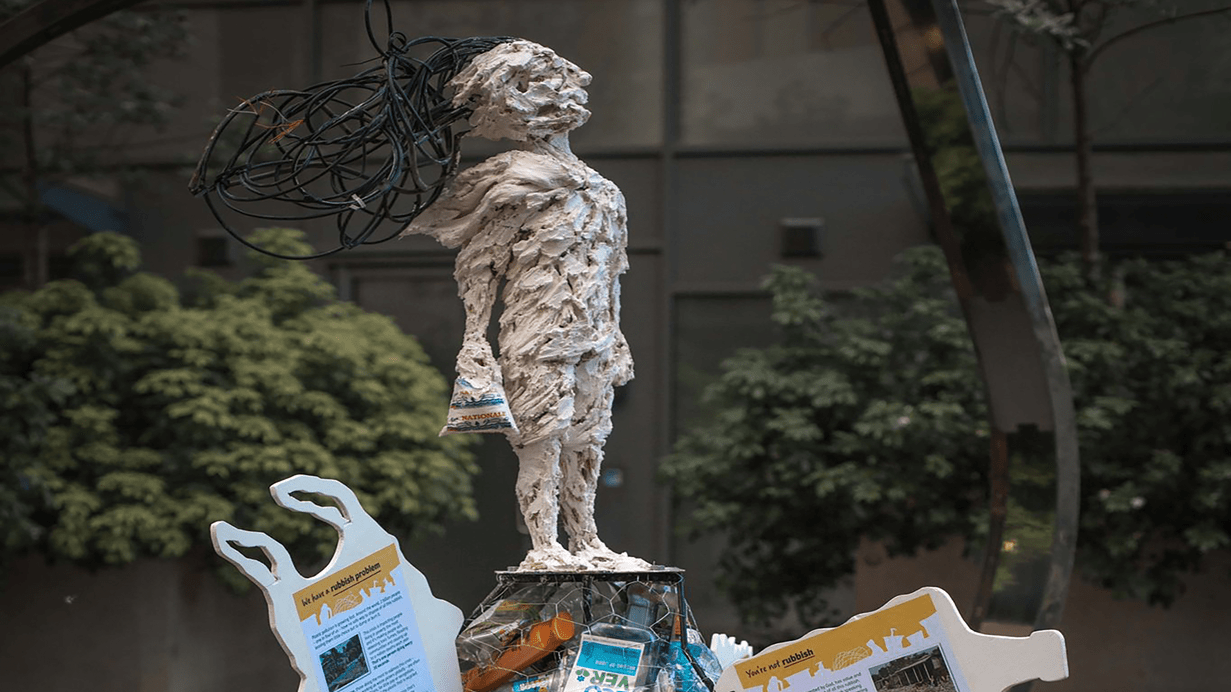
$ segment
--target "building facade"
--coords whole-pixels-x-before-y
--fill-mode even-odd
[[[631,270],[623,277],[623,326],[636,360],[636,379],[619,391],[598,502],[598,523],[612,548],[690,570],[690,600],[709,630],[737,629],[732,612],[708,577],[717,544],[685,542],[675,531],[677,508],[655,469],[679,430],[706,415],[699,395],[735,348],[765,344],[771,335],[761,279],[776,262],[812,270],[827,289],[846,289],[876,281],[887,273],[897,252],[929,240],[925,202],[867,8],[855,0],[398,0],[391,3],[395,27],[410,36],[516,35],[547,45],[591,73],[591,121],[573,135],[574,151],[622,189],[628,202]],[[193,38],[186,60],[156,65],[152,79],[181,91],[185,101],[166,130],[137,140],[124,154],[147,172],[137,183],[114,182],[76,190],[118,213],[108,223],[140,240],[149,269],[170,276],[200,265],[237,278],[244,272],[242,248],[223,233],[202,202],[186,192],[190,168],[218,118],[252,94],[349,76],[375,55],[363,28],[363,4],[352,0],[179,0]],[[1102,57],[1091,78],[1096,178],[1103,201],[1103,244],[1109,253],[1181,253],[1225,247],[1231,239],[1225,220],[1231,210],[1231,22],[1214,19],[1163,26],[1122,43]],[[1071,107],[1063,64],[1054,50],[1013,35],[981,5],[969,3],[964,15],[1030,231],[1043,252],[1075,247]],[[429,239],[411,238],[333,255],[312,265],[336,284],[341,297],[393,317],[403,329],[419,338],[437,366],[450,377],[464,322],[450,255]],[[491,572],[517,563],[528,547],[513,495],[516,459],[501,439],[489,439],[480,447],[479,522],[450,526],[444,539],[405,549],[442,595],[467,611],[492,587]],[[0,284],[13,288],[55,274],[50,268],[75,236],[98,228],[63,220],[40,250],[34,238],[15,231],[0,239]],[[465,163],[474,163],[497,149],[477,140],[464,146]],[[837,599],[853,609],[869,606],[857,585]],[[333,243],[326,228],[304,227],[320,248]],[[254,626],[263,627],[262,611],[251,611]],[[189,683],[147,689],[198,689]]]

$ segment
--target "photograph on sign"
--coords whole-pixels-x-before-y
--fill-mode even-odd
[[[948,665],[939,646],[935,646],[929,649],[900,657],[879,665],[870,667],[868,671],[877,692],[914,692],[918,690],[924,690],[940,692],[954,692],[955,688]]]
[[[361,678],[370,672],[359,636],[356,634],[342,644],[321,654],[319,658],[327,687],[329,692],[334,692]]]

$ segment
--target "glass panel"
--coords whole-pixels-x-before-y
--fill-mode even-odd
[[[1231,132],[1231,20],[1224,16],[1211,16],[1155,26],[1134,35],[1099,54],[1087,80],[1091,134],[1098,143],[1229,141]],[[963,17],[988,101],[1001,138],[1008,144],[1072,141],[1072,106],[1067,59],[1051,42],[1016,32],[980,3],[965,3]],[[1094,44],[1096,50],[1108,39],[1136,27],[1161,19],[1164,6],[1115,9]],[[1176,8],[1182,14],[1226,5],[1215,0],[1191,0]]]
[[[682,282],[755,289],[773,264],[784,262],[781,232],[785,219],[818,217],[824,225],[814,238],[821,257],[789,260],[818,273],[826,289],[848,288],[889,273],[892,257],[905,248],[927,241],[925,218],[910,161],[895,153],[880,155],[840,155],[749,157],[698,157],[681,160],[679,167],[677,204],[680,223],[677,231],[678,247],[705,250],[680,252],[677,278]]]
[[[715,294],[679,296],[676,300],[675,343],[677,367],[674,376],[675,398],[673,415],[676,431],[694,430],[709,420],[714,411],[702,400],[702,393],[722,374],[721,363],[740,349],[767,347],[781,339],[770,319],[771,301],[767,294]],[[704,609],[707,625],[717,630],[738,631],[747,627],[739,618],[728,597],[717,588],[712,578],[702,576],[688,581],[689,600],[696,609]],[[686,566],[689,575],[712,575],[716,569],[724,540],[713,535],[696,540],[676,540],[673,550],[675,563]],[[845,612],[855,612],[854,590],[849,584],[835,587],[827,597],[832,605]]]
[[[491,589],[490,575],[473,568],[476,555],[483,555],[487,565],[516,565],[528,548],[528,541],[517,529],[519,516],[512,490],[516,482],[517,463],[505,439],[499,435],[474,435],[476,445],[471,448],[482,471],[474,479],[474,496],[481,513],[481,521],[456,521],[448,524],[445,535],[403,545],[408,558],[431,566],[430,575],[438,575],[432,586],[438,596],[459,603],[476,603]],[[458,347],[464,327],[464,311],[457,297],[451,262],[443,262],[440,266],[390,269],[366,269],[359,265],[352,268],[352,292],[354,300],[365,309],[393,317],[401,328],[414,335],[436,366],[450,381]],[[456,545],[466,545],[468,550],[455,550]]]
[[[785,0],[712,0],[683,4],[683,75],[682,134],[684,143],[695,145],[793,146],[834,146],[905,145],[905,138],[893,93],[866,7],[861,3],[826,3]]]
[[[223,93],[224,108],[236,108],[240,100],[270,89],[295,89],[307,86],[308,75],[307,62],[308,37],[306,15],[301,8],[282,6],[259,7],[226,8],[219,11],[217,35],[218,87]]]
[[[526,0],[518,2],[491,0],[404,0],[392,2],[394,27],[411,37],[506,35],[521,37],[546,45],[594,76],[589,88],[591,121],[570,136],[575,148],[651,146],[661,142],[662,100],[662,12],[659,0],[610,0],[603,2],[572,2],[568,0]],[[362,68],[349,64],[374,57],[363,27],[362,3],[323,4],[323,70],[327,79],[346,77]],[[465,151],[472,156],[472,146]]]

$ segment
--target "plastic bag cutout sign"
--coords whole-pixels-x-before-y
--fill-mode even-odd
[[[759,654],[735,662],[724,669],[714,692],[804,692],[821,689],[879,692],[916,689],[941,689],[959,692],[1001,692],[1013,685],[1035,679],[1054,681],[1068,677],[1067,657],[1063,635],[1055,630],[1034,631],[1029,637],[988,636],[969,629],[947,593],[936,587],[925,587],[910,594],[896,597],[876,611],[859,615],[835,628],[817,629],[799,639],[771,646]]]
[[[268,605],[271,628],[300,677],[300,692],[462,692],[455,641],[464,617],[456,606],[434,597],[424,575],[406,560],[395,537],[384,530],[362,507],[353,492],[340,481],[299,474],[270,486],[274,499],[281,507],[310,515],[335,527],[340,537],[332,560],[317,576],[305,577],[298,573],[286,548],[265,533],[243,530],[221,521],[210,525],[214,549],[262,589]],[[295,492],[311,493],[335,499],[340,507],[323,506],[291,496]],[[243,555],[236,546],[261,549],[270,565]]]

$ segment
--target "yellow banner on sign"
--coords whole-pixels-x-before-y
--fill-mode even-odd
[[[391,545],[334,573],[295,593],[294,598],[301,622],[315,615],[319,619],[322,608],[327,605],[332,615],[361,605],[367,591],[393,582],[391,572],[400,564],[395,544]]]
[[[844,668],[872,655],[873,651],[868,645],[869,641],[882,648],[886,637],[899,637],[904,647],[907,643],[905,638],[921,631],[926,638],[932,636],[921,623],[937,611],[930,595],[925,594],[909,601],[802,639],[789,645],[769,651],[735,664],[741,686],[745,689],[762,688],[774,677],[783,680],[808,668],[815,674],[821,665],[831,672]]]

